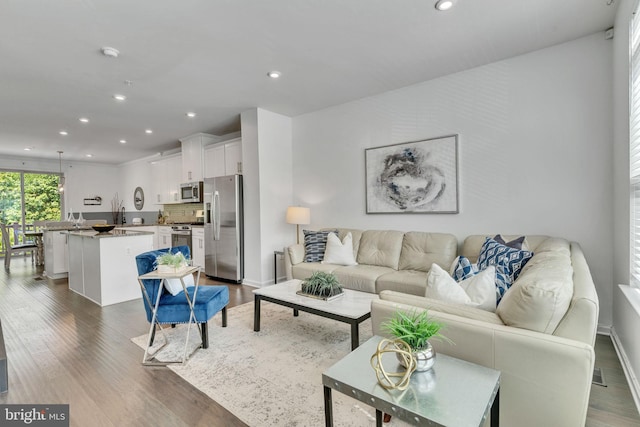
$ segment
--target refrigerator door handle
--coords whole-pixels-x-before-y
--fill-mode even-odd
[[[220,201],[219,192],[215,190],[213,197],[213,218],[214,240],[220,240]]]

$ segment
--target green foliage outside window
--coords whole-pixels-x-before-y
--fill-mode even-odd
[[[25,223],[30,224],[37,220],[44,220],[59,221],[61,217],[61,211],[60,194],[57,189],[59,176],[55,174],[24,173],[24,199]],[[0,222],[7,224],[22,222],[22,205],[21,201],[20,172],[0,172]]]

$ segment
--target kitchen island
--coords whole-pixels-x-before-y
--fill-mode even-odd
[[[68,231],[69,259],[69,288],[73,291],[102,306],[114,304],[140,298],[142,295],[137,279],[138,274],[135,259],[136,255],[153,249],[153,232],[126,230],[114,230],[107,233],[99,233],[95,231]]]

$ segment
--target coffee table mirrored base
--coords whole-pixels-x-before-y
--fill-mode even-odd
[[[437,354],[435,366],[428,372],[413,372],[409,386],[405,391],[386,390],[379,385],[375,372],[370,363],[371,356],[376,352],[378,344],[382,338],[374,336],[325,371],[322,376],[324,390],[325,418],[326,426],[333,426],[333,413],[332,390],[336,390],[376,409],[376,425],[382,427],[384,412],[414,425],[443,426],[482,426],[490,412],[491,416],[491,427],[499,427],[499,398],[500,372],[495,370],[441,354]],[[392,372],[403,370],[392,353],[385,353],[382,360],[385,370]]]

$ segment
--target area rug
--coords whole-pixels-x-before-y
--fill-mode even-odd
[[[172,365],[168,367],[250,426],[323,426],[325,421],[322,379],[322,372],[350,352],[350,325],[302,312],[294,318],[291,309],[270,303],[262,303],[260,332],[253,332],[253,302],[228,309],[228,328],[221,328],[221,315],[216,315],[209,323],[209,349],[199,349],[185,365]],[[376,410],[334,390],[333,396],[334,426],[374,426]],[[167,330],[170,343],[156,357],[172,359],[183,352],[186,327],[179,327]],[[360,325],[361,343],[372,335],[370,319]],[[131,339],[143,349],[146,339],[146,335]],[[394,418],[387,426],[403,426],[408,425]],[[198,330],[192,327],[191,334],[193,344],[197,341]],[[156,344],[162,344],[161,334],[156,333]]]

